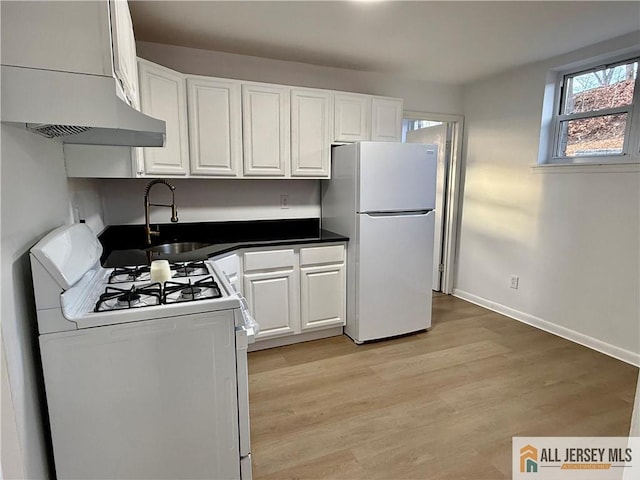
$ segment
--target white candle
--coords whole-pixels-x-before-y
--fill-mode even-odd
[[[150,277],[152,282],[158,282],[163,283],[171,279],[171,272],[168,260],[155,260],[151,262],[150,273]]]

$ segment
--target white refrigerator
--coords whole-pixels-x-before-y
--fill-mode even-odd
[[[332,148],[332,178],[322,184],[322,228],[348,236],[347,271],[347,313],[345,333],[357,343],[386,338],[428,329],[431,325],[432,287],[437,146],[433,145],[407,144],[384,142],[361,142]]]

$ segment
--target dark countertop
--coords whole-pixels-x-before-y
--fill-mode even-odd
[[[242,248],[269,246],[279,246],[312,243],[322,243],[348,241],[349,238],[320,228],[320,220],[316,218],[304,219],[242,221],[164,224],[159,225],[160,236],[153,238],[153,245],[176,242],[198,242],[208,244],[208,246],[194,251],[178,254],[159,257],[150,257],[146,250],[147,246],[143,225],[120,225],[110,226],[98,237],[104,249],[101,260],[103,267],[117,267],[149,264],[151,260],[162,258],[174,262],[200,260]],[[156,229],[157,225],[153,223],[152,228]]]

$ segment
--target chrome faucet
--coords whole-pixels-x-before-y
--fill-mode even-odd
[[[163,179],[157,179],[152,181],[147,185],[144,196],[145,216],[145,230],[148,244],[151,244],[151,236],[157,236],[160,234],[159,230],[151,230],[149,216],[149,211],[151,206],[170,207],[172,210],[171,223],[178,223],[177,208],[175,201],[175,187],[167,181]],[[152,188],[155,184],[164,184],[172,191],[172,201],[171,205],[163,204],[156,204],[150,203],[149,194]]]

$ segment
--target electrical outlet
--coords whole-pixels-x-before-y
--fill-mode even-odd
[[[288,209],[289,207],[289,196],[288,194],[284,194],[280,196],[280,201],[281,209]]]
[[[519,277],[515,275],[511,275],[510,280],[510,288],[514,289],[518,289],[519,279]]]

